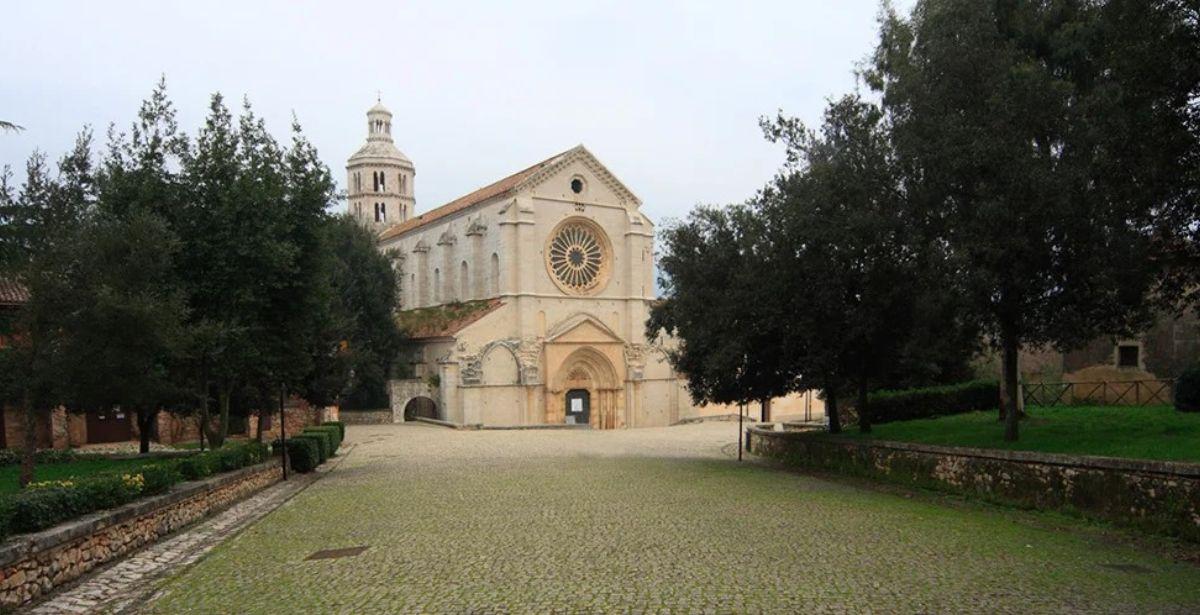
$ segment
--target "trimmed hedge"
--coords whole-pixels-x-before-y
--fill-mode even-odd
[[[1184,371],[1176,381],[1174,395],[1174,405],[1177,410],[1183,412],[1200,412],[1200,364]]]
[[[317,448],[318,458],[318,465],[323,463],[329,458],[330,450],[330,443],[327,434],[307,433],[303,432],[293,437],[293,439],[302,439],[311,440]]]
[[[320,463],[320,454],[319,445],[314,438],[293,437],[286,440],[288,458],[291,469],[299,473],[307,473],[313,471]]]
[[[891,391],[885,390],[872,393],[868,396],[868,404],[873,422],[878,423],[935,417],[997,408],[999,399],[999,385],[996,381],[978,380],[951,385]]]
[[[342,423],[341,420],[325,420],[327,421],[319,425],[325,428],[337,428],[338,437],[341,437],[343,442],[346,441],[346,423]]]
[[[122,505],[144,496],[164,493],[181,480],[195,480],[220,472],[229,471],[263,462],[269,455],[266,445],[255,442],[236,444],[174,460],[153,461],[141,466],[119,472],[93,475],[83,478],[33,483],[18,493],[0,496],[0,538],[13,534],[38,531],[95,511]]]
[[[341,434],[338,428],[331,426],[314,426],[303,429],[302,433],[324,434],[328,436],[330,448],[330,457],[335,456],[341,444]]]
[[[339,431],[339,437],[340,441],[345,441],[345,423],[340,421],[328,421],[321,423],[321,426],[328,426],[337,427]]]

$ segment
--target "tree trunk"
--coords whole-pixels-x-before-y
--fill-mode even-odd
[[[857,408],[859,419],[859,427],[860,433],[870,433],[872,429],[868,401],[868,387],[865,381],[860,382],[857,388]]]
[[[218,394],[219,413],[218,416],[218,424],[215,429],[209,432],[209,438],[210,444],[213,449],[219,448],[223,445],[228,434],[228,425],[232,392],[232,386],[222,385]]]
[[[257,418],[256,425],[256,440],[261,444],[264,440],[264,417],[269,415],[271,411],[269,409],[259,408],[256,414]],[[266,399],[269,398],[265,396],[262,398]]]
[[[825,407],[828,420],[829,428],[829,432],[835,434],[841,432],[840,417],[839,419],[838,408],[837,394],[832,386],[826,393]]]
[[[139,453],[144,455],[150,453],[151,427],[157,413],[153,410],[139,408],[136,412],[139,430]]]
[[[1003,336],[1002,341],[1002,375],[1001,398],[1004,423],[1004,441],[1017,441],[1019,434],[1019,422],[1020,418],[1018,375],[1019,371],[1019,344],[1013,336]]]
[[[22,488],[32,482],[34,477],[35,457],[37,445],[36,426],[36,418],[37,414],[33,404],[32,393],[27,387],[23,394],[24,449],[22,453],[19,483]]]

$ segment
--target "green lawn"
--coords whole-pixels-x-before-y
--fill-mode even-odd
[[[48,464],[38,465],[35,469],[35,481],[59,480],[130,469],[147,464],[150,460],[144,459],[116,459],[88,458],[66,463]],[[12,493],[19,491],[20,464],[0,467],[0,495]]]
[[[893,422],[874,426],[873,438],[941,445],[1079,454],[1129,458],[1200,462],[1200,414],[1179,412],[1168,406],[1147,407],[1032,407],[1027,409],[1028,418],[1022,421],[1019,442],[1003,442],[1003,426],[997,419],[997,411],[975,412],[938,418]],[[865,438],[854,427],[846,431],[846,437]]]

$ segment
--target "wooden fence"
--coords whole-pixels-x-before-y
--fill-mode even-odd
[[[1145,380],[1116,381],[1064,382],[1049,383],[1043,382],[1022,383],[1021,389],[1024,406],[1049,406],[1089,404],[1143,406],[1172,404],[1174,379],[1147,379]]]

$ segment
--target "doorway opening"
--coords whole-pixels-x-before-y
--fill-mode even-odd
[[[412,399],[405,405],[404,412],[404,421],[412,421],[419,417],[425,418],[438,419],[437,407],[435,402],[428,397],[420,396]]]
[[[565,415],[565,422],[568,424],[589,424],[590,420],[590,394],[588,390],[584,389],[571,389],[566,392]]]

